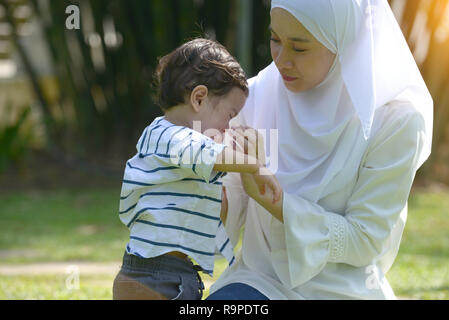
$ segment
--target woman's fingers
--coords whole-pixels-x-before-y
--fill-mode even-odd
[[[282,189],[279,183],[277,181],[276,185],[276,189],[274,193],[273,202],[274,203],[280,200],[282,193]]]
[[[236,134],[231,130],[227,130],[225,134],[224,144],[231,146],[233,150],[241,152],[244,152],[243,147],[241,143],[240,144],[237,138],[236,140]]]
[[[250,155],[256,158],[263,164],[265,164],[265,144],[263,135],[257,130],[251,127],[245,126],[241,126],[239,127],[231,127],[231,129],[241,140],[245,148],[245,153]]]
[[[265,193],[265,184],[261,184],[260,186],[259,184],[259,190],[262,195],[266,194]]]
[[[279,194],[278,187],[274,178],[273,178],[269,180],[270,187],[272,191],[273,197],[273,203],[277,201],[278,199]]]
[[[240,136],[235,130],[231,129],[229,129],[228,132],[234,148],[234,150],[236,150],[238,149],[245,153],[245,145],[243,137]]]
[[[270,175],[267,177],[269,177],[266,183],[267,183],[269,187],[272,191],[272,197],[273,195],[272,203],[274,203],[278,201],[281,197],[282,191],[282,189],[279,183],[274,175]]]
[[[273,192],[269,192],[268,197],[271,197],[273,203],[275,203],[281,199],[282,195],[282,188],[275,176],[264,171],[264,173],[260,174],[241,173],[242,183],[244,187],[245,191],[250,197],[257,198],[266,194],[266,188],[268,187]]]
[[[228,209],[228,203],[225,186],[223,186],[222,189],[222,199],[220,215],[221,220],[225,223],[227,217]]]
[[[243,128],[245,127],[232,127],[230,130],[231,135],[233,136],[234,140],[236,140],[238,144],[242,146],[244,153],[252,156],[255,158],[259,158],[258,149],[259,137],[258,132],[254,129],[249,127]]]

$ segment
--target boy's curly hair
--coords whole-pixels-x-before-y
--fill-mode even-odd
[[[241,67],[234,57],[228,52],[224,46],[215,41],[201,38],[197,38],[182,45],[170,53],[161,58],[154,74],[154,84],[156,88],[156,92],[154,99],[162,110],[166,110],[179,104],[185,103],[185,99],[187,94],[191,93],[194,88],[199,85],[205,85],[211,93],[217,96],[221,96],[226,94],[234,87],[238,87],[248,94],[248,87],[246,75]]]

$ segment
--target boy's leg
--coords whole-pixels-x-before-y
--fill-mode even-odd
[[[113,300],[174,300],[181,299],[194,300],[201,299],[203,284],[194,265],[188,260],[168,255],[165,255],[152,258],[142,258],[130,255],[125,252],[122,267],[114,281],[113,288]]]

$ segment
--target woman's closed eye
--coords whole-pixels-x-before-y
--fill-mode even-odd
[[[301,49],[293,47],[292,46],[292,50],[296,52],[304,52],[308,50],[305,49]],[[281,42],[280,40],[275,38],[271,37],[270,40],[271,41],[277,44],[280,44]]]
[[[291,48],[296,52],[304,52],[308,50],[303,49]]]

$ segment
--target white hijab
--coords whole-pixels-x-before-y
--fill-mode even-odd
[[[425,149],[419,161],[419,167],[430,156],[433,113],[433,102],[397,22],[386,0],[272,0],[272,9],[278,7],[287,10],[311,32],[313,36],[331,51],[336,54],[336,58],[325,80],[316,87],[305,92],[293,93],[286,88],[277,68],[273,63],[250,80],[251,91],[247,103],[248,108],[243,109],[242,114],[245,122],[260,129],[277,129],[279,135],[277,176],[285,191],[293,193],[307,195],[310,190],[309,200],[318,200],[319,195],[312,191],[322,184],[331,163],[332,155],[343,143],[340,138],[345,129],[355,120],[360,122],[364,138],[369,139],[371,132],[375,110],[393,100],[407,101],[423,114],[426,125],[427,138]],[[270,151],[269,140],[265,148]]]

